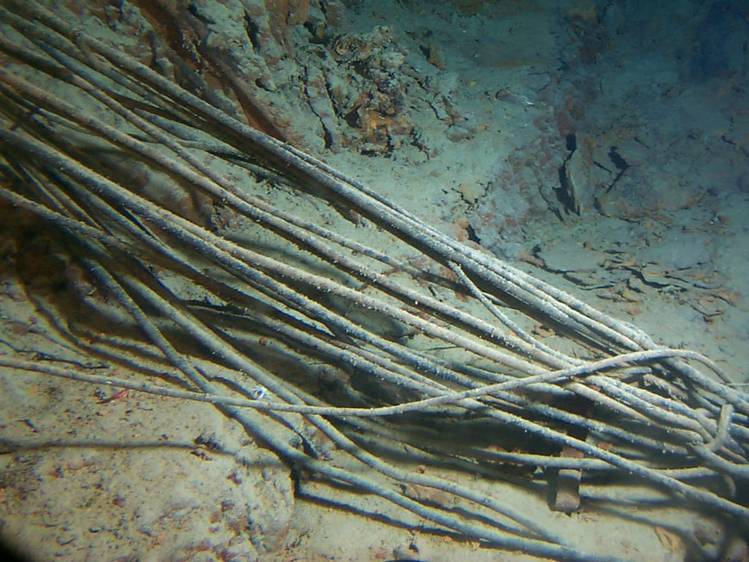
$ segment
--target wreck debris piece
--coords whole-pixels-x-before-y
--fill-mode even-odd
[[[458,481],[433,474],[458,458],[461,474],[496,470],[482,453],[503,443],[480,443],[465,455],[420,419],[403,421],[403,413],[417,411],[473,436],[476,421],[496,440],[514,432],[548,452],[569,448],[609,467],[612,478],[631,479],[727,518],[749,522],[749,505],[711,480],[731,476],[746,460],[748,402],[716,364],[698,353],[661,347],[646,333],[503,261],[446,235],[368,187],[310,155],[240,122],[121,52],[60,21],[35,1],[5,0],[0,19],[17,34],[0,38],[2,51],[29,67],[28,77],[0,68],[0,91],[3,101],[0,153],[6,178],[0,197],[68,237],[58,251],[83,266],[97,287],[105,316],[111,310],[133,336],[125,341],[147,368],[116,362],[141,384],[153,378],[153,363],[175,379],[159,380],[163,391],[190,384],[195,399],[212,396],[223,412],[296,469],[302,487],[309,472],[322,485],[369,494],[403,513],[494,546],[555,559],[586,558],[553,530],[465,479]],[[128,167],[134,162],[237,213],[248,225],[249,239],[224,236],[146,190],[135,189]],[[293,212],[264,198],[266,186],[235,181],[233,173],[246,171],[230,158],[207,161],[162,124],[187,113],[195,117],[197,131],[286,181],[283,194],[298,205]],[[693,447],[711,442],[724,405],[736,411],[725,423],[727,439],[708,453],[718,461],[695,467],[711,478],[696,483],[659,468],[661,459],[679,468],[694,469]],[[387,253],[352,237],[372,235],[374,228],[337,230],[329,221],[336,203],[362,215],[387,237]],[[122,79],[128,95],[141,102],[145,91],[157,93],[149,110],[163,118],[152,121],[135,112],[89,65],[95,60]],[[99,158],[81,160],[80,130],[122,156],[125,165],[115,173]],[[633,370],[680,385],[687,399],[677,401],[639,387],[629,378]],[[466,278],[419,277],[398,265],[403,255],[424,259],[430,272],[449,267]],[[56,370],[52,364],[3,355],[2,363],[49,376]],[[461,510],[441,509],[428,501],[439,493],[459,498]],[[80,337],[81,328],[60,322],[82,354],[93,339]],[[532,322],[547,324],[554,335],[543,342],[522,328]],[[53,127],[15,117],[28,114],[29,104],[40,108]],[[321,454],[305,429],[313,427],[332,446]],[[518,331],[497,324],[494,310],[509,313]],[[572,408],[570,397],[583,396],[596,406],[582,411]],[[338,385],[329,394],[319,364],[330,370]],[[86,95],[103,109],[94,114],[76,103]],[[409,404],[383,390],[390,386],[417,399]],[[379,390],[371,395],[352,382],[356,376]],[[403,495],[403,484],[422,487],[427,494]],[[79,94],[63,100],[49,83]],[[123,347],[103,337],[101,353]],[[607,437],[605,441],[583,439],[579,434],[590,431]],[[404,458],[429,465],[431,471],[415,470]],[[422,431],[434,437],[434,450],[425,447]],[[312,188],[318,186],[336,197],[334,204]],[[383,317],[402,330],[382,330]],[[461,291],[463,299],[441,298],[449,291]],[[44,63],[29,65],[28,48]],[[81,381],[81,376],[65,371],[66,378]],[[397,445],[397,461],[387,452]]]
[[[583,200],[588,198],[589,190],[589,179],[587,175],[591,162],[585,158],[582,150],[575,149],[563,165],[563,179],[562,186],[566,207],[577,215],[581,215],[584,207]]]
[[[487,188],[474,181],[470,182],[466,181],[459,184],[458,189],[462,199],[469,205],[474,205],[484,194]]]
[[[611,160],[611,148],[607,154],[602,145],[602,141],[589,134],[579,132],[567,135],[567,147],[570,152],[564,162],[560,176],[560,198],[567,211],[577,215],[594,210],[603,211],[600,201],[612,190],[620,179],[623,173]],[[604,212],[604,216],[611,214]]]
[[[416,130],[409,115],[409,107],[415,101],[408,101],[405,91],[409,91],[410,97],[426,107],[435,96],[433,92],[429,95],[412,96],[418,91],[427,87],[427,82],[418,80],[416,72],[406,72],[405,54],[395,43],[391,28],[380,25],[370,32],[361,34],[346,34],[336,38],[331,50],[340,72],[347,68],[344,78],[328,79],[333,96],[334,107],[340,121],[350,127],[349,131],[356,134],[347,135],[347,144],[366,155],[388,155],[406,141],[411,142]]]
[[[440,47],[433,41],[429,42],[424,49],[426,53],[427,59],[428,62],[440,70],[444,70],[446,67],[444,59],[444,55]]]
[[[509,88],[504,87],[495,92],[494,97],[497,100],[528,107],[536,105],[525,94],[517,93]]]
[[[387,155],[412,137],[415,129],[409,114],[414,104],[426,107],[437,97],[426,82],[417,80],[412,69],[404,70],[406,55],[397,44],[390,27],[380,26],[367,33],[347,33],[335,37],[329,19],[340,19],[344,7],[338,2],[330,2],[323,11],[318,4],[307,0],[233,0],[220,3],[196,4],[188,11],[176,0],[158,0],[145,3],[144,13],[152,26],[168,40],[167,48],[155,39],[161,68],[178,71],[183,85],[194,84],[191,91],[216,98],[213,103],[233,115],[242,115],[249,125],[300,148],[337,150],[345,146],[368,154]],[[407,88],[410,95],[409,104],[404,100]],[[309,115],[317,116],[317,124],[310,120]]]
[[[298,145],[303,144],[301,139],[291,129],[290,118],[275,107],[265,105],[257,95],[257,90],[249,87],[239,76],[220,56],[213,61],[217,68],[221,69],[225,79],[232,89],[242,109],[248,124],[282,141],[291,142]]]
[[[214,5],[194,4],[189,11],[179,2],[167,0],[144,3],[144,12],[156,30],[168,25],[169,33],[162,35],[170,39],[169,44],[173,53],[172,62],[177,66],[184,65],[184,61],[191,63],[211,84],[220,83],[223,89],[233,94],[235,102],[241,109],[249,124],[277,138],[303,146],[308,145],[302,133],[292,130],[290,123],[300,110],[277,96],[268,96],[282,83],[290,81],[293,75],[292,63],[284,60],[290,47],[289,30],[305,12],[306,0],[270,0],[266,3],[256,0],[233,1]]]
[[[338,124],[332,102],[327,92],[326,78],[322,70],[314,66],[308,66],[306,69],[307,73],[306,80],[306,91],[310,106],[319,119],[324,130],[325,147],[335,152],[341,148],[341,142]]]
[[[577,511],[580,507],[581,501],[579,488],[582,477],[582,470],[569,468],[558,469],[555,485],[553,507],[555,511],[559,511],[565,513],[571,513]],[[576,450],[566,446],[560,453],[560,457],[577,459],[584,458],[583,454]]]

